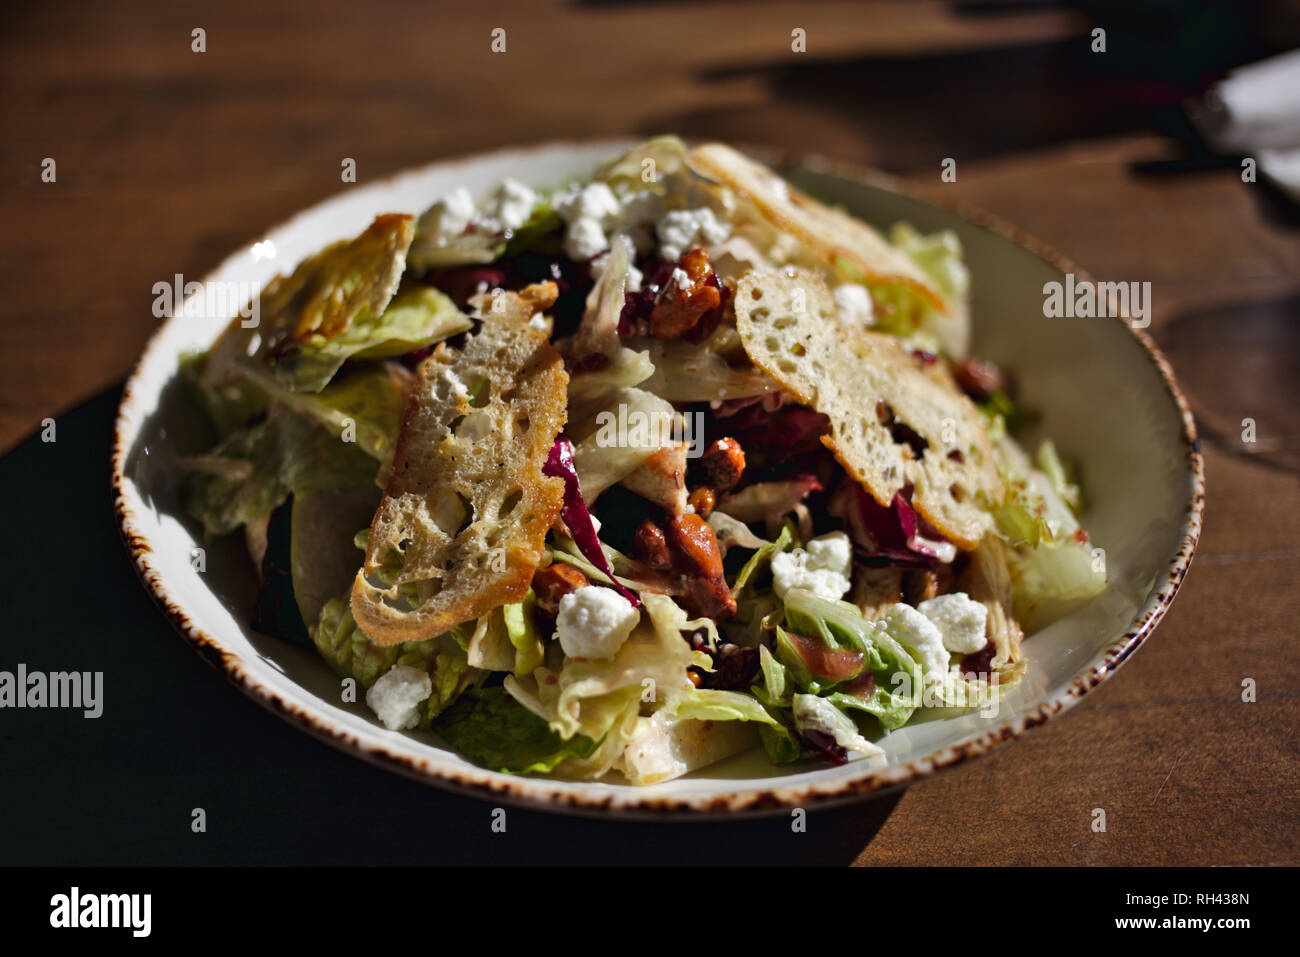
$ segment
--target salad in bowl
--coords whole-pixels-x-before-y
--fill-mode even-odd
[[[1029,413],[1017,405],[1014,373],[970,353],[969,275],[956,236],[893,224],[887,234],[815,200],[732,148],[659,137],[609,159],[589,177],[540,189],[509,178],[482,197],[454,188],[419,215],[387,214],[272,280],[207,351],[185,358],[181,374],[214,431],[211,449],[180,461],[183,506],[208,536],[242,535],[260,580],[254,628],[312,646],[388,729],[433,733],[470,761],[495,771],[658,784],[756,747],[776,764],[880,760],[880,740],[921,715],[993,704],[1023,676],[1025,636],[1107,590],[1105,565],[1081,524],[1082,489],[1049,440],[1025,449],[1013,436]]]

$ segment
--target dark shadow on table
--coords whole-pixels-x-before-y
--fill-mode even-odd
[[[764,93],[757,102],[737,104],[721,98],[717,106],[658,117],[642,126],[646,133],[672,129],[684,136],[766,146],[803,154],[806,142],[819,142],[844,157],[896,172],[939,170],[943,158],[956,158],[958,165],[1149,130],[1183,140],[1187,127],[1181,106],[1230,68],[1273,51],[1246,8],[1193,2],[1093,2],[1069,3],[952,3],[959,20],[988,27],[1001,15],[1076,10],[1078,17],[1060,24],[1058,37],[1033,41],[999,41],[995,32],[987,45],[964,49],[922,48],[840,58],[819,52],[815,36],[804,54],[774,53],[768,62],[706,71],[701,78],[722,88],[737,81],[756,81]],[[1100,24],[1107,30],[1105,52],[1094,52],[1091,30]],[[870,4],[846,10],[846,15],[870,19]]]

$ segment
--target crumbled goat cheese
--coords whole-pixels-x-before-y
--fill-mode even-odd
[[[587,260],[608,249],[608,241],[604,231],[598,221],[580,217],[568,225],[563,243],[564,252],[571,259],[578,261]]]
[[[404,730],[416,727],[419,722],[419,705],[432,695],[433,686],[430,676],[425,670],[399,664],[380,677],[366,693],[366,703],[389,730]]]
[[[949,668],[950,653],[944,646],[942,635],[934,623],[914,607],[900,602],[891,607],[884,619],[885,626],[890,636],[900,643],[916,659],[922,670],[923,680],[927,682],[946,679]]]
[[[639,612],[620,594],[609,588],[587,585],[561,597],[556,620],[556,634],[566,655],[576,658],[612,658],[627,639],[639,621]]]
[[[620,223],[622,210],[618,200],[609,186],[601,182],[593,182],[579,189],[573,188],[555,197],[555,208],[566,225],[564,248],[566,255],[575,260],[589,259],[610,248],[606,232]]]
[[[869,327],[874,324],[873,304],[868,290],[863,286],[853,283],[846,283],[836,287],[833,292],[839,320],[844,326]]]
[[[966,593],[959,592],[942,595],[919,603],[917,609],[940,630],[944,647],[950,652],[964,654],[977,652],[987,644],[986,630],[988,609],[985,605],[972,599]]]
[[[480,215],[480,222],[492,232],[501,232],[517,230],[527,223],[536,204],[537,197],[534,191],[526,185],[508,177],[497,188],[486,201]]]
[[[459,187],[440,198],[421,218],[432,223],[434,238],[437,243],[442,244],[464,233],[475,217],[476,211],[474,200],[468,189],[464,187]]]
[[[851,544],[846,532],[832,532],[809,541],[806,548],[797,548],[778,553],[772,560],[773,586],[778,597],[784,599],[786,592],[793,588],[807,589],[821,597],[834,600],[840,599],[849,591],[852,556]]]
[[[659,243],[661,258],[668,261],[678,260],[687,251],[695,246],[719,244],[731,234],[730,224],[718,218],[710,208],[703,207],[695,210],[677,210],[668,212],[657,221],[655,230]]]

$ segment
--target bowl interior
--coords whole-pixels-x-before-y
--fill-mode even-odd
[[[829,768],[773,768],[760,752],[745,754],[673,782],[642,789],[616,782],[579,783],[506,776],[475,767],[445,748],[431,734],[387,732],[363,706],[341,703],[339,681],[313,651],[261,635],[249,627],[256,577],[238,536],[207,544],[176,503],[176,457],[205,450],[207,441],[174,376],[180,354],[205,349],[225,325],[225,317],[178,314],[159,329],[128,386],[120,414],[115,468],[119,515],[142,575],[183,631],[243,689],[317,735],[402,772],[449,786],[496,792],[502,799],[584,810],[652,811],[666,807],[707,811],[767,808],[829,800],[901,783],[987,746],[1070,703],[1127,652],[1158,616],[1177,584],[1180,556],[1190,557],[1200,513],[1192,504],[1199,482],[1196,454],[1189,451],[1183,413],[1151,354],[1122,322],[1111,319],[1048,319],[1043,316],[1044,283],[1062,280],[1062,269],[995,231],[885,187],[823,172],[802,171],[793,177],[802,187],[882,228],[903,219],[925,231],[949,227],[959,233],[972,276],[975,351],[1016,372],[1024,403],[1042,414],[1036,429],[1079,466],[1089,505],[1083,522],[1104,552],[1111,584],[1107,593],[1027,639],[1028,674],[991,717],[972,713],[918,721],[882,739],[886,762]],[[544,187],[588,173],[620,144],[553,145],[435,165],[342,193],[271,230],[226,260],[206,280],[259,286],[327,243],[360,232],[378,212],[419,212],[444,191],[461,184],[480,194],[508,175]],[[190,558],[195,548],[206,547],[206,568],[200,572]]]

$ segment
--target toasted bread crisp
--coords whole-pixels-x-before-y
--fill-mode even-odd
[[[873,228],[844,213],[826,206],[791,186],[770,170],[724,144],[710,143],[694,148],[689,155],[690,165],[699,172],[719,182],[752,206],[779,231],[792,236],[832,266],[847,273],[849,278],[873,284],[896,284],[908,287],[941,313],[947,313],[962,308],[962,304],[948,302],[921,269],[906,255],[893,246]]]
[[[840,324],[832,295],[820,277],[791,269],[780,273],[753,273],[739,281],[735,301],[737,328],[747,355],[801,402],[828,416],[833,431],[822,439],[849,473],[882,505],[890,505],[896,492],[911,484],[913,507],[946,538],[963,549],[974,549],[992,523],[987,508],[1001,502],[1005,493],[980,416],[971,401],[924,371],[897,338]]]
[[[564,486],[561,479],[543,476],[542,467],[565,420],[567,377],[560,354],[547,342],[546,332],[531,327],[521,313],[488,314],[460,351],[442,344],[422,363],[406,411],[385,493],[372,522],[364,566],[355,579],[351,601],[356,623],[378,644],[429,639],[462,622],[478,618],[500,604],[521,601],[544,552],[544,538],[560,510]]]

